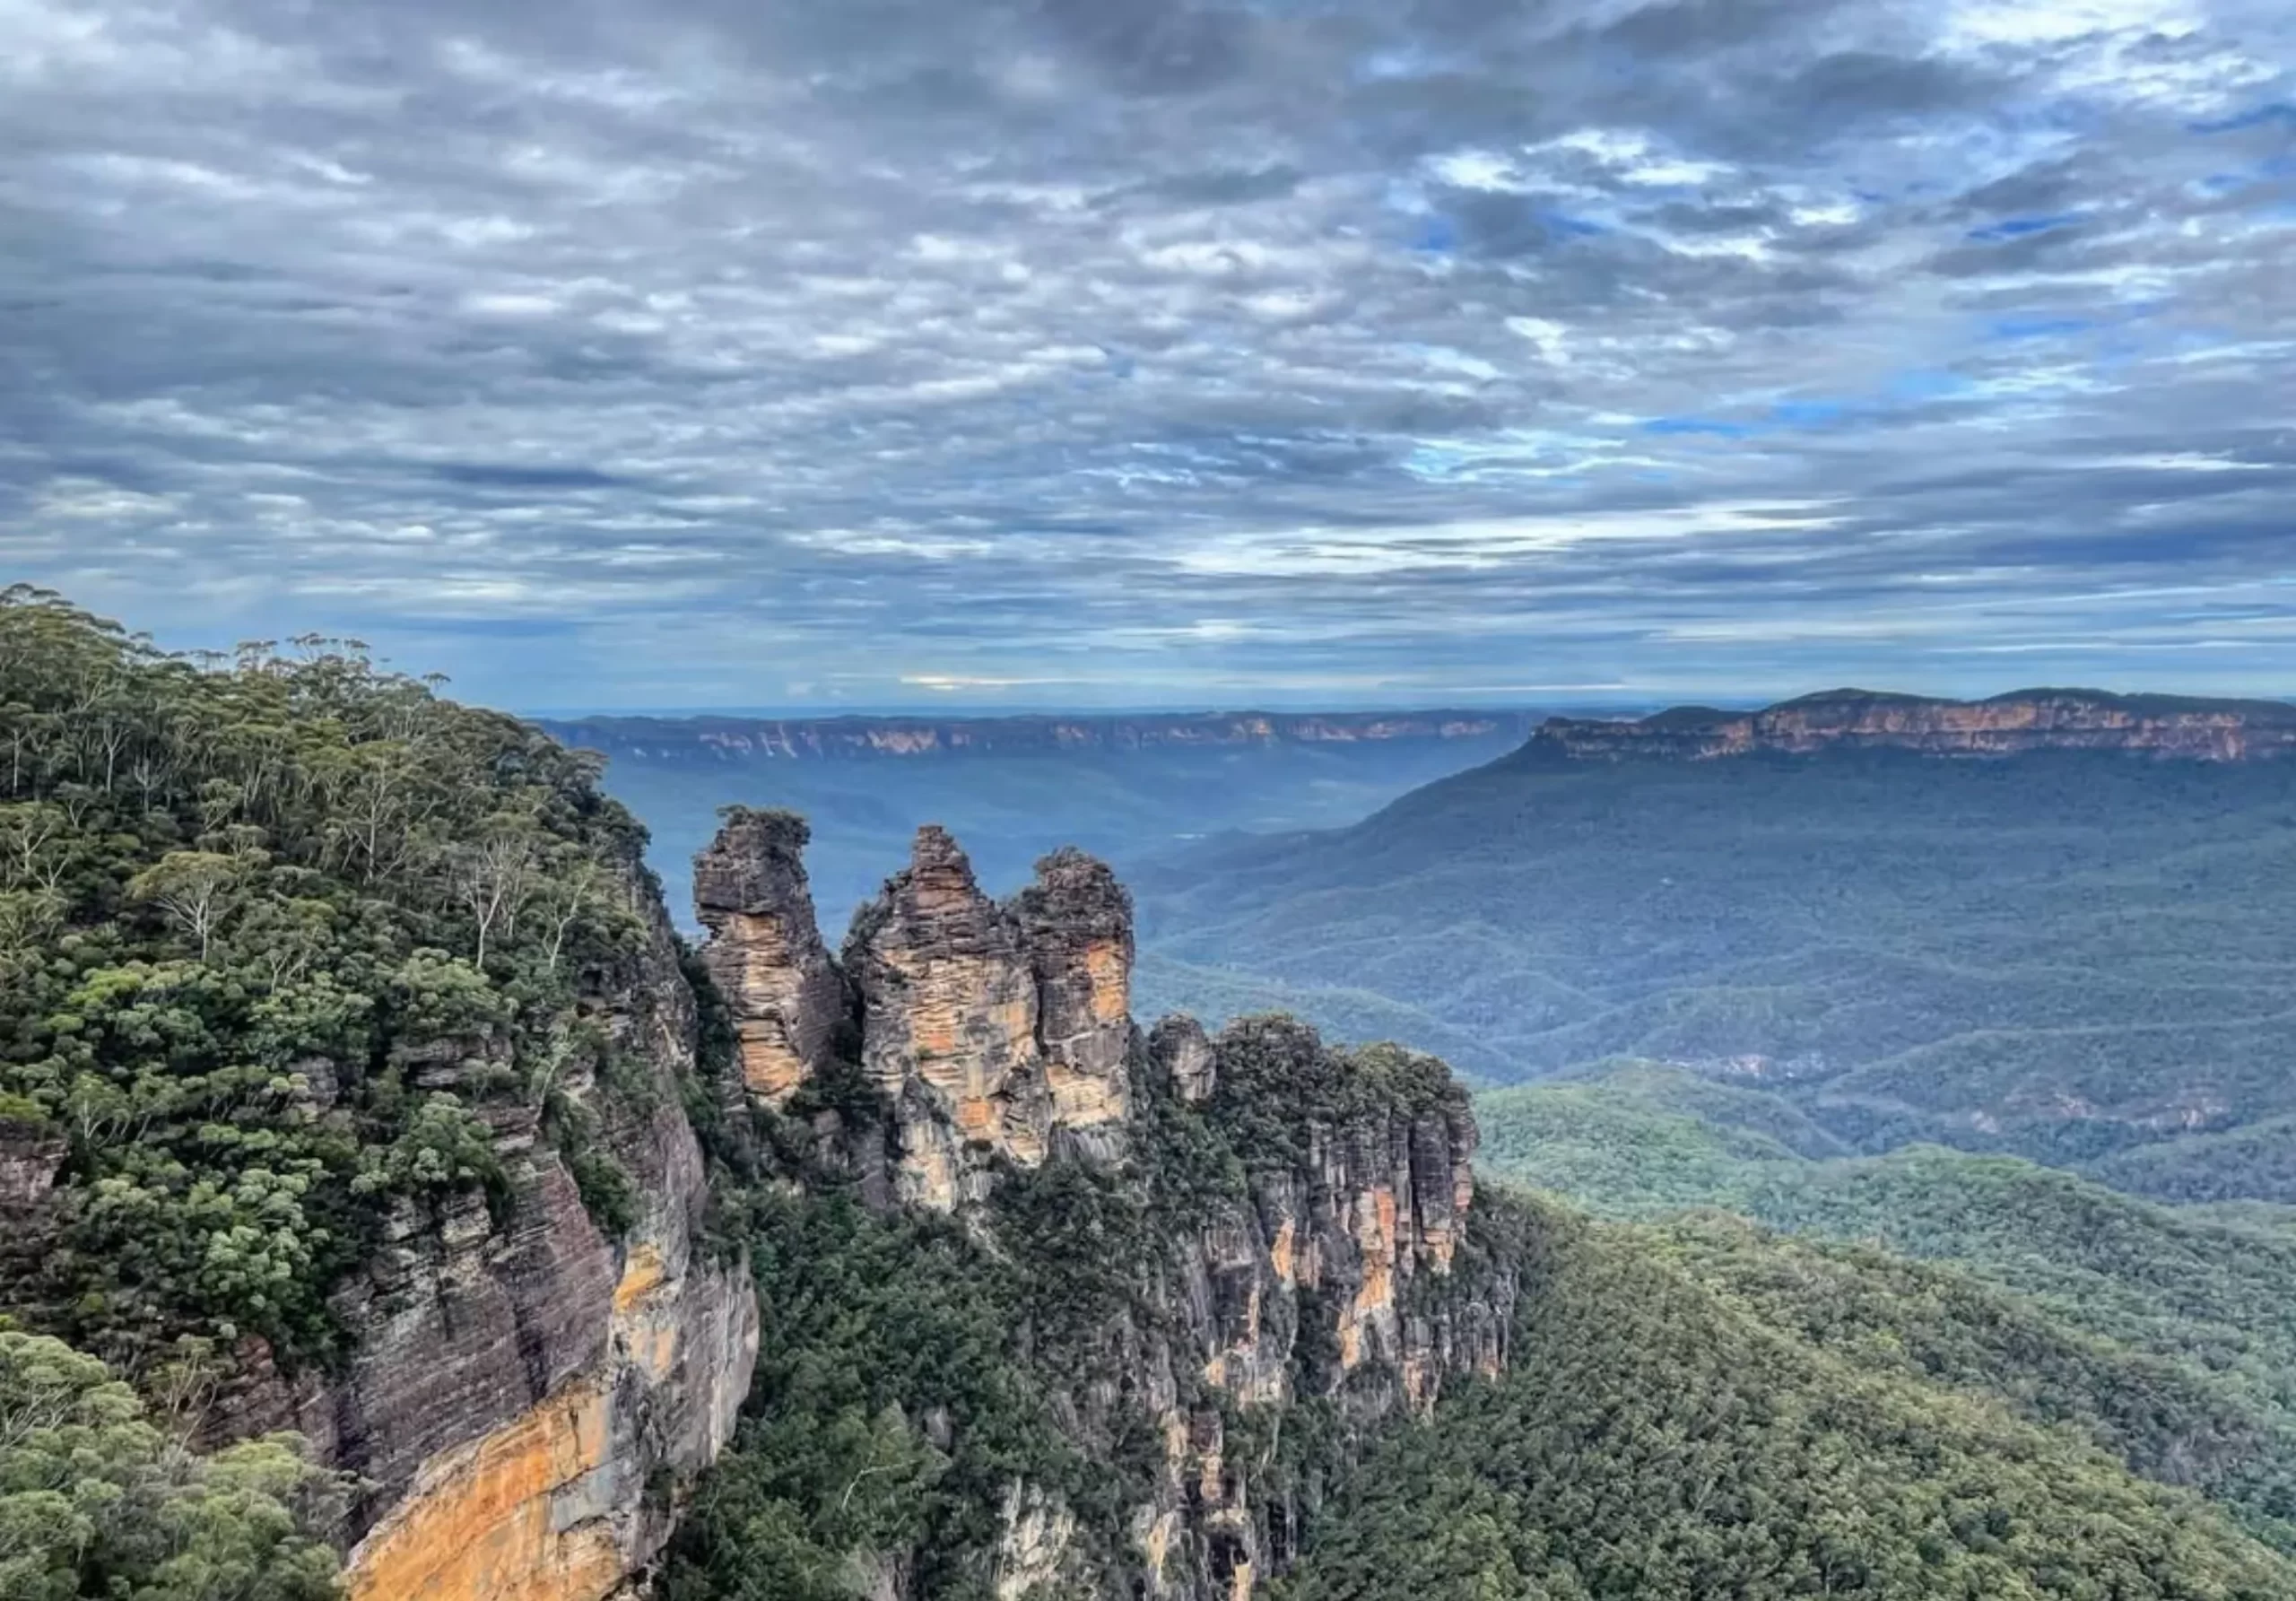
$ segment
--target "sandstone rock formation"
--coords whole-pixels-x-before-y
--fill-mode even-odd
[[[1156,1314],[1140,1326],[1111,1328],[1094,1371],[1123,1381],[1083,1384],[1073,1405],[1087,1438],[1112,1440],[1124,1434],[1128,1405],[1164,1443],[1157,1491],[1132,1514],[1141,1593],[1162,1601],[1241,1601],[1289,1565],[1307,1510],[1273,1466],[1265,1437],[1238,1445],[1225,1422],[1239,1407],[1265,1421],[1309,1404],[1335,1408],[1342,1435],[1400,1411],[1429,1408],[1452,1376],[1500,1370],[1518,1287],[1509,1267],[1459,1260],[1474,1196],[1471,1161],[1476,1136],[1463,1093],[1436,1062],[1384,1047],[1359,1060],[1338,1057],[1305,1024],[1267,1018],[1237,1024],[1208,1042],[1190,1020],[1166,1020],[1154,1033],[1164,1049],[1139,1051],[1144,1093],[1180,1101],[1202,1078],[1181,1078],[1198,1042],[1219,1061],[1219,1088],[1204,1106],[1212,1127],[1236,1131],[1250,1167],[1244,1191],[1175,1241],[1144,1299]],[[1248,1131],[1270,1117],[1292,1124],[1284,1145],[1257,1147]],[[1121,1594],[1111,1587],[1078,1584],[1075,1595]],[[1336,1080],[1352,1092],[1324,1096]],[[1366,1094],[1365,1078],[1388,1082]]]
[[[1345,1429],[1433,1402],[1449,1376],[1497,1370],[1504,1362],[1516,1287],[1510,1270],[1481,1259],[1463,1271],[1475,1132],[1464,1093],[1434,1060],[1389,1047],[1344,1056],[1302,1024],[1274,1019],[1234,1025],[1213,1040],[1193,1019],[1170,1017],[1143,1035],[1128,1014],[1134,955],[1130,901],[1106,866],[1073,850],[1039,863],[1036,880],[1000,906],[980,892],[963,851],[938,828],[922,830],[909,864],[857,918],[835,969],[804,937],[802,835],[736,816],[699,860],[704,915],[714,933],[704,961],[728,988],[747,1050],[752,1021],[770,1022],[778,1052],[802,1014],[805,1040],[839,1042],[799,1065],[794,1086],[857,1076],[877,1102],[876,1120],[799,1099],[780,1074],[749,1077],[760,1103],[809,1120],[816,1158],[831,1170],[866,1173],[890,1152],[893,1179],[875,1202],[963,1213],[975,1231],[994,1231],[993,1202],[1004,1180],[1065,1155],[1130,1190],[1167,1238],[1140,1260],[1118,1266],[1140,1275],[1131,1310],[1095,1335],[1057,1407],[1089,1457],[1144,1433],[1163,1442],[1153,1486],[1131,1509],[1128,1578],[1094,1567],[1074,1511],[1045,1485],[1013,1484],[1004,1503],[996,1593],[1238,1601],[1288,1563],[1303,1511],[1289,1485],[1272,1484],[1269,1441],[1227,1438],[1225,1414],[1235,1407],[1333,1409]],[[1159,1166],[1174,1137],[1231,1149],[1243,1167],[1207,1193],[1174,1197]],[[884,1594],[900,1601],[904,1568],[896,1553],[867,1558]],[[808,1010],[837,995],[851,1009],[840,1024]]]
[[[338,1294],[338,1310],[359,1341],[339,1375],[287,1378],[271,1370],[258,1344],[241,1351],[242,1382],[215,1422],[218,1433],[295,1427],[324,1459],[366,1480],[345,1583],[355,1601],[601,1601],[650,1562],[672,1532],[676,1496],[727,1441],[756,1356],[758,1313],[745,1263],[710,1257],[699,1238],[708,1196],[704,1160],[679,1096],[695,1049],[695,1006],[658,901],[631,863],[623,891],[648,930],[641,949],[613,970],[590,975],[587,1012],[623,1061],[643,1063],[651,1109],[616,1115],[596,1095],[587,1062],[570,1064],[560,1089],[577,1102],[598,1102],[597,1141],[631,1179],[639,1215],[621,1240],[607,1238],[586,1211],[563,1159],[538,1136],[534,1108],[500,1102],[491,1115],[513,1195],[500,1218],[474,1194],[434,1209],[405,1204],[388,1219],[387,1248]],[[404,1068],[423,1087],[449,1087],[491,1054],[489,1041],[461,1040],[411,1054]]]
[[[698,918],[712,936],[704,955],[712,979],[733,1013],[743,1077],[752,1095],[778,1107],[826,1061],[835,1031],[848,1009],[843,980],[819,934],[801,855],[809,837],[806,822],[791,814],[736,809],[712,846],[695,859],[694,893]]]
[[[2090,691],[2031,690],[1970,702],[1847,690],[1819,693],[1744,714],[1686,706],[1630,723],[1552,718],[1541,725],[1531,748],[1575,760],[1612,760],[1635,755],[1699,761],[1765,752],[1800,754],[1838,748],[1898,749],[1934,755],[1989,757],[2043,750],[2092,750],[2130,753],[2164,759],[2241,761],[2296,752],[2296,706],[2270,701],[2207,700],[2162,696],[2126,697]]]
[[[745,1078],[756,1101],[778,1109],[823,1069],[841,1036],[874,1090],[894,1109],[895,1197],[943,1211],[984,1198],[993,1162],[1039,1166],[1057,1146],[1104,1162],[1120,1153],[1135,1031],[1127,1010],[1133,948],[1129,899],[1104,865],[1072,850],[1040,862],[1036,881],[1005,907],[979,890],[966,856],[943,829],[920,830],[909,864],[857,918],[839,966],[818,941],[800,859],[803,823],[757,814],[736,814],[697,860],[697,902],[712,935],[703,959],[735,1013]],[[874,1153],[848,1153],[856,1167],[872,1165]]]
[[[1161,1019],[1150,1034],[1149,1047],[1153,1062],[1171,1082],[1180,1100],[1192,1105],[1210,1099],[1217,1085],[1216,1056],[1201,1025],[1195,1018],[1181,1014]]]

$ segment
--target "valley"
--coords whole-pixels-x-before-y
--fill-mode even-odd
[[[2296,1591],[2296,1214],[2282,1194],[2281,949],[2265,896],[2284,867],[2274,762],[2081,747],[1945,757],[1915,749],[1592,756],[1547,734],[1322,835],[1229,836],[1123,874],[1069,845],[996,887],[952,828],[909,830],[840,935],[820,916],[813,822],[781,806],[715,812],[674,917],[640,818],[600,787],[613,763],[378,667],[346,640],[203,665],[172,657],[57,598],[12,593],[0,615],[13,754],[0,849],[0,1594],[292,1601],[1281,1601],[1868,1597],[2276,1601]],[[1330,753],[1253,735],[1227,814],[1313,814]],[[1464,749],[1413,734],[1349,773],[1374,791]],[[1297,996],[1357,1009],[1326,1023],[1233,1003]],[[910,785],[909,754],[822,759]],[[1486,1086],[1473,1092],[1413,1021],[1426,1016]],[[861,808],[840,851],[872,849],[889,816]],[[1156,1003],[1200,974],[1193,1015]],[[1040,791],[1069,759],[1028,752]]]
[[[2224,703],[2134,713],[2112,698],[2038,692],[1985,704],[2014,731],[2014,748],[1971,755],[1962,708],[1898,698],[1818,697],[1791,705],[1794,748],[1737,743],[1718,754],[1699,714],[1672,713],[1633,725],[1551,724],[1515,754],[1419,790],[1350,829],[1287,839],[1214,841],[1140,871],[1148,988],[1157,999],[1208,1014],[1280,1005],[1350,1033],[1364,1027],[1447,1053],[1485,1083],[1522,1083],[1624,1057],[1659,1060],[1777,1092],[1847,1147],[1872,1151],[1921,1139],[2086,1167],[2179,1199],[2285,1196],[2276,1130],[2296,1105],[2286,1044],[2296,959],[2281,911],[2296,883],[2296,768],[2272,755],[2284,717]],[[1856,726],[1879,704],[1880,735],[1810,735],[1810,727]],[[2046,738],[2031,731],[2054,704],[2067,727]]]

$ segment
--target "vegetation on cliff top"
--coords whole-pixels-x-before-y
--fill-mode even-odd
[[[188,1421],[154,1414],[101,1363],[54,1339],[0,1328],[0,1596],[10,1601],[69,1601],[74,1597],[126,1597],[140,1601],[333,1601],[335,1556],[322,1536],[342,1510],[344,1488],[335,1476],[310,1468],[291,1436],[246,1441],[205,1456],[187,1447],[181,1434]]]
[[[612,1068],[572,1005],[581,967],[626,947],[639,926],[629,888],[643,834],[594,787],[595,765],[509,718],[444,700],[430,684],[378,668],[355,642],[317,639],[247,646],[230,657],[170,656],[52,596],[18,587],[0,595],[0,1119],[64,1145],[33,1282],[11,1287],[9,1302],[27,1318],[135,1372],[180,1335],[264,1336],[285,1360],[326,1359],[342,1345],[327,1292],[373,1246],[392,1205],[485,1190],[504,1200],[490,1115],[504,1105],[543,1106],[547,1127],[585,1153],[586,1196],[613,1222],[618,1174],[587,1144],[561,1086],[576,1066]]]

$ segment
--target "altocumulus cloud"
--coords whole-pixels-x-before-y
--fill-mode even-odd
[[[314,623],[355,631],[483,695],[531,705],[1441,700],[1797,690],[1844,679],[1968,691],[2042,678],[2296,691],[2296,11],[2275,0],[0,0],[0,565],[192,644]]]

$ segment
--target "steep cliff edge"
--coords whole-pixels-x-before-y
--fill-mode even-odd
[[[631,863],[615,888],[639,932],[622,958],[585,972],[578,1008],[584,1040],[566,1043],[550,1091],[584,1131],[562,1151],[540,1135],[545,1107],[526,1100],[483,1102],[507,1179],[500,1203],[466,1190],[430,1207],[398,1201],[386,1224],[386,1249],[334,1296],[337,1314],[357,1340],[341,1372],[290,1381],[266,1370],[258,1348],[244,1353],[255,1377],[230,1394],[219,1432],[294,1427],[324,1461],[365,1481],[344,1579],[351,1601],[599,1601],[645,1571],[674,1530],[676,1505],[730,1437],[757,1353],[757,1310],[745,1261],[704,1240],[710,1181],[684,1099],[697,1085],[695,1002],[652,883]],[[465,1093],[499,1061],[486,1039],[454,1039],[406,1056],[418,1084]],[[603,1229],[571,1164],[605,1159],[622,1174],[621,1228]]]
[[[1947,756],[2003,756],[2048,749],[2127,752],[2160,758],[2231,761],[2280,756],[2296,750],[2296,707],[2275,701],[2118,695],[2095,691],[2039,689],[2016,692],[1980,701],[1961,701],[1851,690],[1824,692],[1744,714],[1683,706],[1632,722],[1552,718],[1539,726],[1527,752],[1579,761],[1644,757],[1702,760],[1762,753],[1805,754],[1831,749],[1891,749]]]
[[[704,1066],[700,1012],[633,818],[596,787],[597,765],[506,715],[458,704],[373,662],[357,642],[305,635],[283,650],[250,643],[228,660],[176,657],[42,590],[0,589],[0,658],[14,727],[0,799],[0,1324],[83,1354],[187,1436],[160,1455],[229,1468],[244,1437],[292,1429],[313,1488],[286,1516],[303,1537],[349,1548],[348,1588],[360,1601],[597,1601],[644,1570],[669,1534],[679,1504],[730,1431],[754,1356],[755,1293],[710,1170],[742,1159],[738,1085],[713,1047]],[[131,1565],[98,1571],[69,1519],[33,1519],[65,1577],[44,1594],[269,1594],[245,1570],[144,1580],[197,1539],[132,1494],[102,1505]],[[21,1594],[22,1504],[10,1501],[0,1591]],[[8,1466],[5,1489],[48,1492],[53,1471]],[[292,1553],[306,1577],[331,1561],[315,1543]],[[236,1522],[256,1531],[267,1516],[251,1501]]]
[[[1477,1249],[1471,1161],[1476,1138],[1464,1094],[1435,1059],[1388,1048],[1344,1054],[1288,1020],[1260,1019],[1211,1036],[1184,1017],[1144,1034],[1130,1017],[1131,902],[1105,866],[1072,850],[1046,857],[1031,883],[1003,905],[981,893],[961,849],[940,829],[921,830],[909,863],[859,915],[837,963],[808,937],[799,830],[736,814],[697,866],[709,948],[743,1047],[752,1103],[792,1162],[780,1205],[802,1211],[850,1189],[888,1218],[951,1219],[958,1233],[905,1258],[922,1280],[944,1251],[962,1257],[951,1296],[986,1299],[1011,1340],[976,1365],[1010,1373],[1015,1396],[970,1415],[926,1386],[888,1393],[892,1416],[911,1418],[950,1479],[978,1475],[972,1501],[995,1507],[993,1527],[937,1527],[838,1556],[869,1574],[865,1593],[897,1598],[925,1592],[918,1564],[971,1564],[990,1593],[1235,1601],[1284,1568],[1352,1440],[1377,1421],[1430,1406],[1452,1376],[1501,1370],[1517,1285],[1506,1255]],[[812,1380],[792,1372],[761,1383],[744,1435],[758,1458],[796,1449],[782,1436]],[[788,1283],[764,1286],[768,1311],[823,1296],[820,1266],[794,1250],[778,1255]],[[744,1538],[706,1509],[691,1546]],[[1032,1443],[986,1452],[976,1442],[994,1433]],[[872,1458],[843,1476],[904,1471]]]

